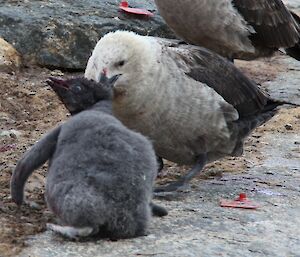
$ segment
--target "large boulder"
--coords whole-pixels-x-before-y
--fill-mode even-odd
[[[6,0],[0,2],[0,36],[15,46],[15,47],[22,55],[26,63],[32,63],[51,68],[70,69],[76,70],[85,68],[87,60],[98,39],[107,32],[120,29],[125,30],[131,30],[144,35],[151,35],[167,37],[174,37],[173,33],[171,32],[157,13],[154,0],[129,0],[130,5],[136,7],[142,7],[152,11],[156,14],[151,18],[129,15],[119,11],[119,7],[120,0],[26,0]]]
[[[0,71],[10,71],[20,67],[21,63],[21,59],[20,55],[11,44],[10,44],[0,37]]]

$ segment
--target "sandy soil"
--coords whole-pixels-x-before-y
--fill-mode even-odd
[[[8,74],[2,73],[0,76],[0,130],[11,132],[6,135],[0,136],[0,149],[2,149],[0,161],[0,211],[1,215],[0,226],[0,253],[14,256],[19,249],[23,244],[23,240],[25,236],[44,230],[45,224],[51,217],[50,213],[46,211],[43,195],[44,177],[46,166],[34,173],[27,186],[27,193],[29,199],[40,204],[39,208],[35,209],[25,206],[19,209],[10,201],[9,186],[9,182],[12,171],[17,161],[25,150],[29,148],[42,134],[62,120],[66,119],[66,112],[49,88],[43,86],[43,82],[50,74],[49,70],[33,69],[21,72],[17,74]],[[4,146],[12,146],[7,149]],[[16,130],[17,132],[11,131]]]

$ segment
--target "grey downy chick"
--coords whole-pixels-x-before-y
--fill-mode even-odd
[[[72,115],[77,113],[88,108],[104,98],[106,98],[108,93],[112,93],[98,85],[97,83],[93,83],[93,81],[81,78],[77,78],[66,80],[51,77],[48,83],[56,93],[65,106]],[[158,165],[159,165],[158,172],[160,172],[163,168],[163,161],[161,157],[157,157]],[[154,212],[153,214],[157,216],[163,216],[167,214],[164,210],[161,214]],[[116,80],[119,76],[115,76],[112,80]],[[106,82],[104,81],[100,81],[101,83]]]
[[[137,35],[132,32],[118,31],[106,35],[98,42],[88,62],[85,73],[86,78],[98,81],[104,76],[111,78],[118,75],[118,79],[114,85],[113,112],[126,126],[145,135],[152,140],[157,155],[173,162],[186,165],[195,165],[188,174],[168,186],[156,189],[157,192],[178,190],[185,186],[192,178],[200,172],[206,163],[214,161],[226,156],[238,156],[242,154],[244,141],[251,131],[271,118],[276,112],[275,108],[284,103],[272,99],[259,89],[257,85],[247,77],[230,62],[209,50],[195,46],[182,44],[178,41]]]
[[[290,12],[281,0],[175,0],[154,0],[160,13],[170,28],[174,30],[177,35],[187,42],[208,48],[230,59],[243,59],[250,60],[258,57],[269,56],[280,48],[285,48],[287,54],[300,61],[300,24],[299,17],[294,13]]]
[[[50,87],[52,88],[69,112],[73,115],[90,108],[98,102],[103,100],[112,98],[112,90],[111,85],[118,79],[118,76],[115,76],[109,80],[103,76],[99,83],[80,77],[64,80],[65,79],[51,77],[47,82]],[[152,215],[161,217],[167,215],[168,213],[166,209],[162,207],[151,202]],[[111,87],[108,90],[107,85]],[[164,165],[160,164],[159,162],[159,167]],[[158,170],[158,171],[163,168],[161,167]]]
[[[98,92],[103,90],[98,102],[85,111],[74,108],[73,112],[80,112],[61,125],[52,130],[38,141],[18,162],[11,179],[11,193],[13,201],[20,206],[23,202],[24,188],[27,179],[34,170],[49,160],[45,197],[48,206],[59,219],[62,225],[49,224],[48,228],[70,238],[84,237],[96,234],[114,239],[135,237],[145,235],[151,215],[150,203],[152,198],[153,182],[156,176],[157,166],[155,155],[150,142],[143,136],[126,128],[121,122],[111,115],[111,81],[106,81]],[[86,80],[81,83],[88,83]]]

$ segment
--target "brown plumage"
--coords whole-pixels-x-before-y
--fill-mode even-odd
[[[281,0],[179,0],[175,1],[171,0],[155,0],[155,1],[162,16],[170,27],[183,39],[190,43],[206,47],[228,58],[249,59],[253,59],[262,56],[268,56],[280,48],[286,48],[289,55],[291,47],[293,50],[291,55],[300,61],[300,28],[299,17],[288,10]]]
[[[102,75],[106,75],[110,78],[118,76],[114,89],[113,112],[126,126],[147,136],[153,143],[157,155],[179,164],[195,165],[193,169],[177,183],[162,190],[174,190],[186,183],[202,169],[205,164],[229,155],[234,156],[241,155],[243,148],[243,142],[253,129],[270,119],[276,113],[275,108],[282,103],[272,99],[257,87],[256,83],[250,80],[233,65],[215,53],[200,47],[183,44],[177,41],[150,37],[139,36],[131,32],[119,31],[105,35],[98,43],[88,63],[85,73],[86,78],[99,81]]]

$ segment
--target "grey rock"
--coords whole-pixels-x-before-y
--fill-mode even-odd
[[[300,105],[299,77],[300,70],[299,62],[291,58],[285,58],[281,57],[280,60],[281,64],[287,67],[287,72],[277,74],[276,78],[272,81],[267,82],[263,85],[268,91],[272,98],[291,102]],[[287,89],[288,86],[288,91]]]
[[[285,127],[286,130],[293,130],[293,126],[290,124],[286,124]]]
[[[289,8],[293,9],[300,8],[300,4],[299,0],[283,0],[283,1]]]
[[[21,59],[19,53],[7,42],[0,37],[0,71],[10,71],[14,70],[20,66],[21,64]]]
[[[126,14],[119,11],[119,7],[120,0],[88,0],[84,1],[76,0],[41,0],[31,1],[9,0],[0,0],[0,36],[13,45],[23,56],[25,63],[32,63],[51,68],[72,69],[84,69],[88,58],[98,39],[108,32],[120,29],[123,30],[131,30],[144,35],[148,35],[168,37],[174,37],[174,34],[171,32],[158,14],[153,0],[140,1],[136,0],[129,1],[130,6],[144,8],[154,12],[154,16],[149,18]]]

